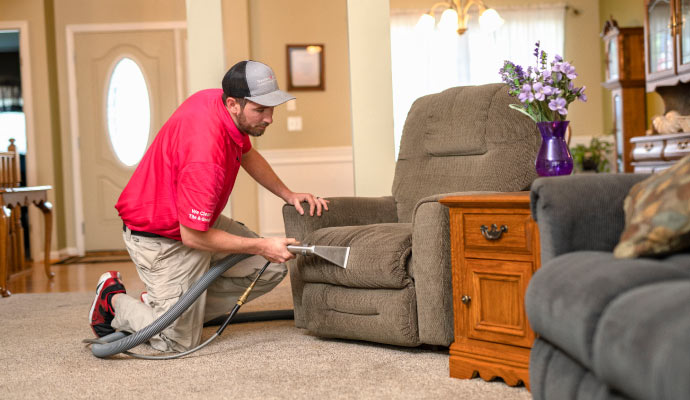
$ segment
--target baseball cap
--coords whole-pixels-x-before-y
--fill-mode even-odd
[[[222,86],[224,94],[229,97],[240,98],[244,98],[261,105],[271,107],[279,105],[296,98],[286,92],[279,90],[278,84],[272,69],[269,66],[259,62],[249,60],[239,62],[229,69],[222,80]]]

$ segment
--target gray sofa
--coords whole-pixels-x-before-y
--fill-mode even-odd
[[[538,337],[531,351],[529,373],[533,399],[632,399],[641,400],[690,399],[690,253],[680,253],[661,258],[615,259],[612,252],[624,227],[623,200],[632,186],[649,175],[638,174],[593,174],[537,179],[531,189],[531,208],[540,230],[542,267],[531,279],[525,298],[528,319]]]
[[[447,346],[453,341],[453,321],[448,208],[437,201],[444,196],[469,191],[516,191],[526,189],[536,177],[534,161],[541,140],[534,123],[527,117],[509,107],[515,100],[501,83],[478,86],[453,88],[418,99],[412,106],[405,123],[391,196],[376,198],[351,197],[331,198],[330,210],[320,217],[300,216],[292,205],[283,206],[283,215],[287,236],[312,244],[350,246],[351,252],[347,270],[340,269],[316,258],[299,257],[289,263],[296,326],[320,336],[362,340],[404,346],[426,344]]]

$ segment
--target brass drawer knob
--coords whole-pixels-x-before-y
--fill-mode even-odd
[[[496,240],[500,239],[503,233],[508,231],[508,227],[505,225],[501,225],[500,229],[498,229],[496,224],[491,224],[491,230],[484,225],[481,225],[480,230],[483,236],[488,240]]]
[[[470,303],[471,299],[471,297],[466,295],[463,295],[461,298],[461,302],[466,305]]]

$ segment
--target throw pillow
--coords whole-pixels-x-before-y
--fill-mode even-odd
[[[666,254],[690,248],[690,156],[686,156],[670,168],[655,174],[633,186],[624,202],[625,220],[625,227],[618,244],[614,250],[614,256],[618,258],[631,258],[645,256]]]

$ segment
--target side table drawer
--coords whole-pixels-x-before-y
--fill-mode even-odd
[[[509,214],[471,213],[464,213],[463,220],[464,248],[467,256],[471,256],[473,251],[479,252],[532,254],[532,246],[530,234],[530,225],[532,221],[530,214],[526,213],[522,214],[513,213]]]

